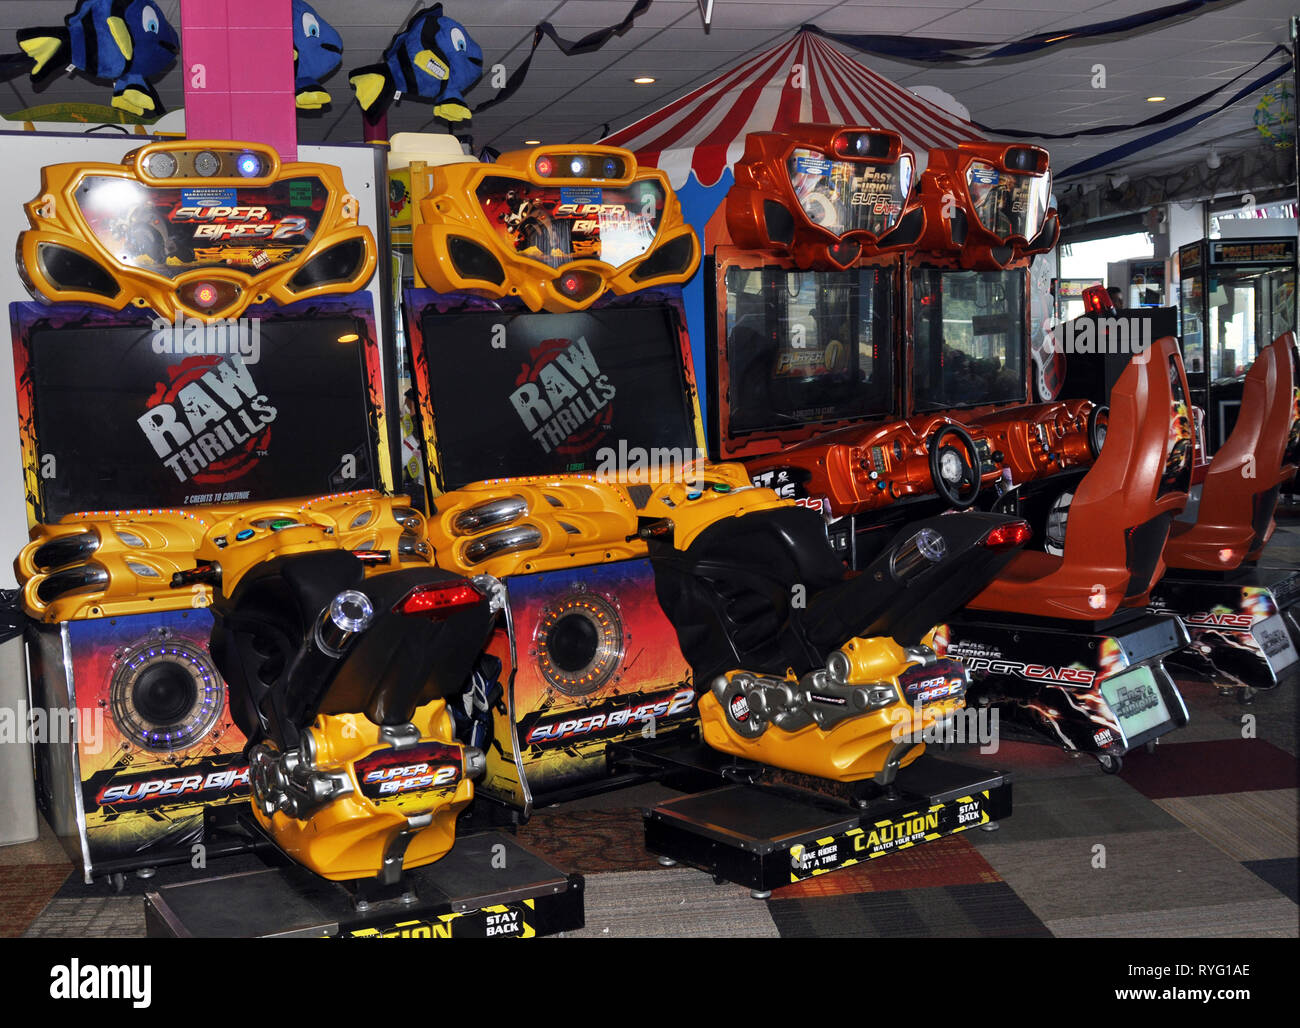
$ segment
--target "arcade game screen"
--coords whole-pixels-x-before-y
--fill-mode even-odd
[[[893,405],[892,338],[892,268],[863,268],[840,272],[797,271],[771,267],[749,269],[733,266],[726,271],[726,338],[727,342],[729,427],[730,433],[777,429],[815,422],[831,421],[891,413]]]
[[[48,308],[15,304],[16,337],[24,338],[35,443],[41,466],[43,517],[50,520],[75,511],[161,507],[271,499],[377,486],[365,348],[372,334],[365,317],[329,316],[327,304],[315,303],[311,313],[251,317],[206,327],[194,319],[182,326],[146,315],[107,315],[82,309],[80,314],[51,315]]]
[[[466,310],[440,312],[431,305],[421,317],[422,335],[428,354],[430,396],[444,489],[453,489],[485,478],[598,471],[618,458],[620,447],[674,449],[684,461],[695,458],[697,443],[682,360],[676,312],[668,305],[603,307],[569,314]]]
[[[928,411],[1027,400],[1024,271],[1018,270],[983,272],[930,269],[917,269],[912,278],[914,338],[913,392],[916,411]]]

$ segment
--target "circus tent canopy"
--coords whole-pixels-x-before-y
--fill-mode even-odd
[[[880,76],[813,33],[805,31],[763,53],[749,59],[657,111],[600,140],[635,151],[641,162],[665,169],[674,187],[685,186],[690,170],[703,187],[713,186],[742,154],[747,133],[786,129],[801,122],[857,125],[895,130],[923,168],[929,148],[988,138],[968,122]]]

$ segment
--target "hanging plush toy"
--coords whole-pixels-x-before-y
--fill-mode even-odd
[[[159,78],[174,62],[179,50],[179,36],[155,5],[144,0],[82,0],[65,20],[65,27],[23,29],[16,34],[20,48],[33,64],[28,70],[34,79],[55,69],[69,65],[91,77],[113,80],[113,106],[139,116],[158,116],[165,111],[151,80]]]
[[[447,121],[462,121],[470,118],[471,113],[463,97],[482,77],[483,58],[481,49],[460,23],[442,15],[442,3],[416,13],[402,32],[393,38],[383,54],[383,63],[358,68],[350,73],[349,79],[367,119],[372,123],[377,122],[398,95],[433,102],[435,115]]]
[[[295,69],[295,103],[298,108],[308,110],[320,109],[331,102],[331,96],[319,82],[336,69],[342,58],[342,41],[338,32],[303,0],[293,0],[292,7]]]

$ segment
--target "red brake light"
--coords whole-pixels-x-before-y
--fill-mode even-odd
[[[553,163],[549,157],[542,156],[537,159],[535,166],[538,174],[543,177],[548,177],[552,174],[553,168]]]
[[[1017,548],[1028,542],[1032,535],[1032,530],[1027,521],[1018,520],[993,528],[984,539],[984,545],[988,548],[995,550],[1003,550]]]
[[[418,586],[396,605],[396,611],[404,615],[425,615],[435,617],[446,616],[458,610],[470,607],[482,602],[483,596],[468,581],[462,580],[434,583]]]

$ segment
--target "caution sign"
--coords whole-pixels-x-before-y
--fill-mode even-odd
[[[532,938],[536,936],[534,920],[535,900],[527,899],[522,901],[488,906],[472,911],[436,915],[430,918],[419,918],[382,925],[346,929],[340,935],[346,938],[416,938],[431,939],[476,938]]]
[[[951,801],[851,829],[839,834],[790,847],[790,883],[794,883],[910,847],[988,823],[992,820],[988,812],[989,791],[985,790]]]

